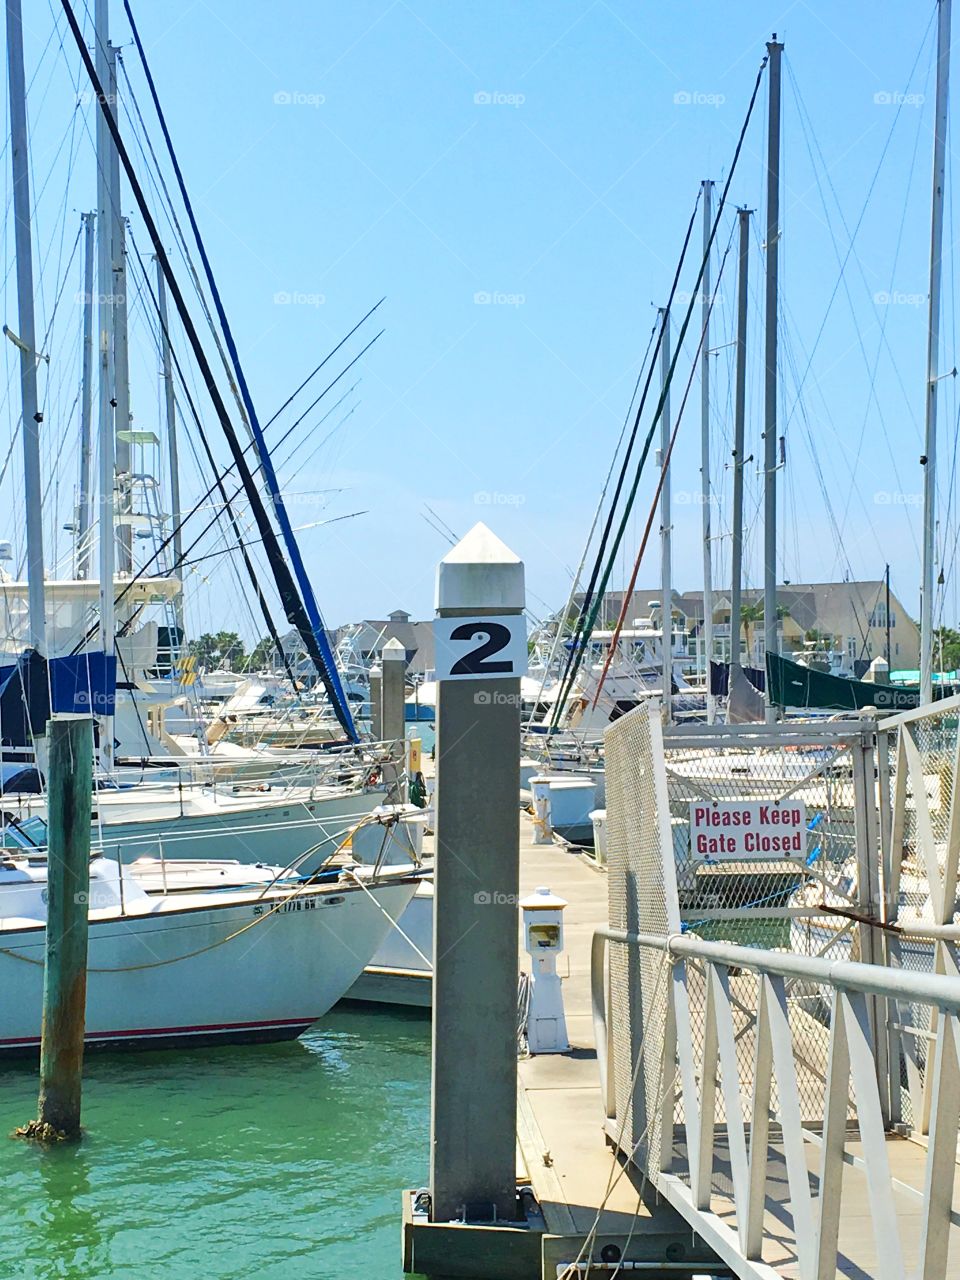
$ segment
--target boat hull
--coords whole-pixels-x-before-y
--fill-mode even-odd
[[[105,812],[102,826],[95,835],[104,855],[127,864],[140,857],[227,859],[283,866],[291,865],[309,848],[314,852],[296,868],[303,875],[315,870],[343,843],[349,830],[385,798],[380,791],[359,791],[334,797],[298,800],[238,810],[227,807],[203,814],[187,813],[182,816],[174,808],[155,817],[134,817],[136,801],[130,803],[130,817]]]
[[[261,898],[254,892],[226,905],[174,908],[155,913],[90,919],[85,1040],[89,1048],[121,1049],[283,1040],[297,1037],[333,1006],[353,984],[415,894],[416,879],[400,876],[369,891],[354,885],[312,886],[294,893],[271,893]],[[0,930],[0,1057],[36,1053],[40,1043],[45,929],[34,924]]]

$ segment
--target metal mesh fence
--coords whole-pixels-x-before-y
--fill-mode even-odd
[[[870,837],[857,804],[859,784],[853,772],[863,766],[860,726],[807,724],[790,731],[720,727],[691,746],[684,735],[666,734],[665,758],[682,928],[706,939],[835,960],[861,959],[861,918],[868,902],[860,871],[862,858],[868,856]],[[802,813],[800,847],[781,857],[764,857],[761,850],[744,859],[716,855],[692,829],[693,816],[703,804],[719,809],[752,802]],[[788,1008],[796,1058],[802,1115],[814,1121],[822,1115],[831,1006],[829,994],[815,983],[792,980],[787,983]],[[752,1080],[756,996],[754,980],[744,974],[733,979],[732,987],[738,1013],[737,1040],[741,1095],[745,1106]],[[693,1002],[696,1051],[702,1060],[704,1010],[700,1001]]]
[[[664,936],[679,929],[709,940],[834,959],[861,959],[869,895],[860,867],[878,852],[865,814],[876,799],[873,754],[862,745],[873,723],[700,727],[665,731],[645,708],[619,720],[606,734],[610,922],[612,927]],[[661,1142],[656,1123],[668,995],[659,952],[610,945],[611,1013],[618,1122],[624,1123],[622,1147],[637,1150],[637,1161],[655,1169]],[[803,1118],[815,1123],[822,1119],[830,1020],[830,995],[813,981],[787,983],[788,1007]],[[770,831],[770,809],[795,814],[796,847],[772,852],[760,841],[741,857],[704,838],[704,810],[716,813],[751,805],[759,826]],[[747,1110],[752,1089],[758,983],[750,973],[731,974],[741,1105]],[[686,963],[694,1053],[702,1079],[706,1014],[706,976],[700,965]],[[634,1097],[631,1088],[643,1044],[643,1097]],[[658,805],[656,778],[658,764],[667,780]],[[675,1144],[683,1173],[682,1129],[677,1129]],[[675,1123],[683,1125],[682,1100],[677,1096]],[[717,1097],[717,1122],[725,1120],[723,1098]],[[779,1105],[774,1083],[773,1110]]]
[[[669,919],[664,871],[662,816],[657,801],[655,759],[662,750],[660,723],[642,707],[615,723],[606,733],[609,922],[613,928],[666,936],[677,923]],[[637,1163],[651,1170],[659,1167],[661,1134],[658,1123],[660,1068],[666,1034],[668,967],[663,954],[641,947],[639,954],[623,944],[610,944],[610,1013],[613,1029],[613,1063],[617,1085],[616,1110],[623,1134],[622,1145],[633,1153]],[[644,1059],[636,1093],[634,1087],[641,1047]]]
[[[951,849],[950,828],[958,749],[958,710],[951,706],[908,720],[897,729],[880,735],[880,749],[887,759],[883,800],[889,811],[890,837],[884,847],[884,875],[888,920],[896,927],[958,921],[952,900],[938,913],[939,894],[955,873],[956,848]],[[902,1003],[888,1011],[894,1049],[894,1088],[899,1075],[899,1099],[901,1119],[911,1127],[926,1128],[923,1098],[928,1054],[936,1034],[935,1013],[927,1006]],[[915,972],[934,972],[938,967],[937,950],[951,945],[888,931],[884,938],[888,964]]]

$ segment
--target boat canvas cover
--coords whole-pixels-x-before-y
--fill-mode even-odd
[[[710,659],[710,694],[716,697],[727,697],[729,693],[730,664]],[[763,670],[749,666],[741,666],[740,670],[755,690],[761,693],[765,691],[765,674]]]
[[[849,710],[872,707],[889,711],[913,710],[921,704],[920,686],[897,686],[850,679],[815,670],[768,652],[766,661],[771,703],[780,706],[806,708]],[[954,690],[948,686],[938,686],[934,691],[935,699],[949,696]]]
[[[0,667],[0,736],[6,746],[32,746],[34,733],[41,733],[51,712],[79,714],[114,715],[116,688],[116,658],[98,651],[45,660],[32,649],[23,654],[16,665]]]

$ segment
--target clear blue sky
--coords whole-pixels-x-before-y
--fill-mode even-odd
[[[298,524],[363,509],[365,516],[301,535],[326,621],[333,624],[402,607],[421,617],[432,612],[434,565],[447,546],[420,515],[426,502],[459,534],[483,518],[526,560],[533,610],[562,605],[606,473],[656,312],[665,299],[700,179],[724,180],[765,43],[774,29],[785,42],[781,423],[787,438],[787,468],[781,475],[781,579],[880,578],[886,559],[907,608],[918,608],[922,428],[933,92],[933,7],[826,3],[653,5],[614,0],[457,4],[435,0],[358,0],[348,5],[169,0],[163,5],[133,5],[261,416],[267,418],[332,344],[383,294],[384,336],[363,361],[356,410],[337,436],[311,459],[309,442],[281,472],[292,494],[334,489],[323,506],[294,506]],[[93,206],[90,143],[79,127],[65,207],[66,154],[55,151],[72,113],[76,52],[53,46],[31,92],[36,190],[54,172],[38,199],[37,240],[53,246],[42,288],[48,313],[55,293],[61,220],[70,249],[80,208]],[[726,246],[737,203],[756,208],[750,345],[749,448],[760,456],[764,84],[717,243]],[[714,410],[718,578],[729,572],[729,456],[735,259],[729,258],[714,321]],[[674,456],[676,583],[699,588],[699,384],[695,379]],[[958,519],[951,501],[957,400],[952,379],[943,385],[940,441],[947,623],[958,619],[952,560]],[[227,572],[214,560],[189,594],[192,629],[230,622],[250,634]],[[134,342],[134,411],[140,427],[157,423],[156,363],[142,322]],[[75,366],[64,361],[63,385],[51,398],[45,456],[70,457]],[[28,5],[28,77],[48,42],[59,3]],[[942,369],[954,367],[956,334],[952,255],[946,256]],[[761,576],[757,476],[748,476],[748,577]],[[628,536],[632,562],[654,483],[650,468]],[[48,513],[51,532],[68,517],[70,471]],[[130,40],[120,3],[113,3],[114,41]],[[656,548],[650,547],[640,583],[657,580]],[[146,109],[134,49],[124,58]],[[675,409],[690,365],[679,364]],[[8,276],[5,315],[16,314]],[[946,240],[956,232],[950,197]]]

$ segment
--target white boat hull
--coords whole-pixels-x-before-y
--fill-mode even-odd
[[[416,880],[399,876],[395,882],[376,886],[372,894],[353,884],[311,886],[294,894],[273,891],[261,898],[255,890],[230,904],[180,907],[177,903],[151,914],[90,918],[85,1040],[89,1046],[116,1048],[281,1040],[298,1037],[344,995],[362,971],[415,894]],[[40,1042],[45,931],[41,923],[10,924],[0,932],[0,1055],[36,1052]]]
[[[244,797],[242,804],[229,797],[219,802],[204,799],[204,809],[187,798],[182,811],[174,788],[169,799],[163,800],[148,792],[98,796],[99,820],[94,826],[93,840],[105,856],[127,864],[139,858],[238,859],[242,862],[289,866],[309,849],[312,854],[296,867],[301,874],[309,874],[320,866],[345,840],[352,828],[385,798],[381,790],[345,792],[329,796],[303,794],[278,800],[266,795],[259,806],[253,797]]]

